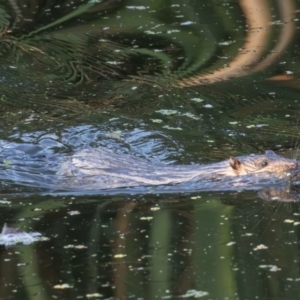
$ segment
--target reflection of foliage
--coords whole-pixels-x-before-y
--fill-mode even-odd
[[[118,92],[115,85],[111,80],[132,79],[135,85],[145,82],[149,85],[149,94],[153,94],[153,85],[157,85],[163,90],[171,86],[181,87],[208,84],[251,73],[252,63],[258,69],[256,62],[264,62],[261,57],[273,44],[267,39],[274,27],[267,25],[271,9],[271,5],[263,1],[265,19],[258,13],[254,18],[250,10],[254,7],[241,4],[213,2],[200,6],[181,0],[175,4],[158,1],[144,1],[142,6],[126,5],[116,0],[98,1],[62,1],[58,11],[55,2],[40,3],[35,11],[28,8],[38,5],[33,1],[28,0],[26,5],[20,5],[18,1],[9,1],[0,12],[3,16],[3,24],[0,49],[2,55],[0,87],[3,91],[2,99],[9,104],[25,107],[36,105],[42,108],[51,107],[89,112],[90,107],[105,110],[109,107],[133,110],[129,103],[133,99],[143,99],[145,95],[130,93],[130,97]],[[254,33],[250,30],[244,33],[245,25],[251,28],[256,21],[260,29]],[[260,46],[261,51],[252,51],[260,41],[258,37],[263,36],[267,37]],[[286,1],[279,14],[290,11],[289,1]],[[280,34],[287,28],[293,30],[288,23],[282,30]],[[289,39],[281,46],[286,47]],[[152,103],[152,99],[148,99],[147,104]],[[241,46],[246,53],[240,51]],[[130,83],[126,89],[132,88]],[[240,13],[241,9],[246,17]]]
[[[264,1],[262,4],[265,12],[264,19],[258,14],[254,20],[251,12],[252,6],[236,5],[225,3],[220,7],[212,3],[202,7],[187,5],[184,0],[169,6],[159,2],[145,1],[142,6],[123,6],[118,1],[110,0],[99,3],[87,1],[83,3],[78,1],[73,2],[65,1],[66,6],[62,5],[63,9],[55,10],[55,5],[49,9],[40,4],[39,10],[42,14],[27,9],[25,5],[12,4],[6,9],[13,13],[15,19],[8,28],[3,29],[2,40],[7,44],[13,44],[14,48],[11,62],[15,61],[18,67],[30,66],[30,74],[44,74],[48,80],[65,80],[69,83],[78,84],[88,81],[96,81],[103,78],[125,78],[129,76],[151,82],[163,82],[180,86],[210,83],[249,73],[245,68],[250,66],[252,61],[259,61],[263,52],[254,51],[256,39],[261,35],[268,37],[272,28],[268,24],[270,7]],[[257,37],[252,37],[251,30],[245,38],[242,30],[234,30],[247,22],[250,29],[254,23],[263,29],[256,31]],[[289,11],[289,0],[283,7],[284,12]],[[239,47],[245,48],[249,53],[240,53]],[[246,22],[240,13],[241,8],[246,16]],[[25,19],[31,19],[36,22],[26,22]],[[262,44],[258,46],[262,49],[267,46]],[[224,59],[231,56],[232,60]],[[244,37],[246,41],[242,44]]]

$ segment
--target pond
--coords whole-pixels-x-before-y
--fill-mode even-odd
[[[298,159],[300,98],[299,87],[300,49],[299,51],[300,5],[296,0],[275,1],[259,0],[168,1],[164,0],[72,0],[56,1],[10,0],[0,2],[0,217],[4,228],[0,236],[0,299],[226,299],[298,299],[300,289],[299,254],[300,222],[299,191],[286,186],[273,196],[278,184],[266,188],[200,189],[193,185],[144,186],[86,190],[79,183],[76,190],[58,188],[49,180],[66,158],[84,149],[107,149],[114,155],[126,155],[154,165],[193,165],[214,163],[241,155],[262,154],[269,149],[286,158]]]

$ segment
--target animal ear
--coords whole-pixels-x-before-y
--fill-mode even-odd
[[[267,155],[276,155],[274,151],[270,150],[266,150],[265,153]]]
[[[229,163],[231,167],[235,170],[239,170],[241,167],[242,163],[236,158],[231,156],[229,160]]]

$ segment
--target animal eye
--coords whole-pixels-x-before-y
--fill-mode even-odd
[[[268,165],[268,161],[266,160],[265,160],[261,162],[261,167],[266,167]]]

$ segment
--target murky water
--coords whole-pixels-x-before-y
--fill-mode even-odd
[[[194,186],[180,187],[175,190],[167,186],[159,189],[141,187],[131,190],[89,191],[54,193],[48,181],[64,158],[81,149],[102,147],[119,154],[129,154],[155,163],[176,164],[212,163],[242,154],[262,153],[269,148],[282,156],[297,158],[299,114],[299,2],[294,0],[276,1],[132,1],[107,0],[103,1],[30,1],[8,0],[0,2],[0,159],[0,216],[2,223],[27,233],[38,232],[44,239],[25,244],[20,236],[16,246],[5,244],[0,234],[1,299],[170,299],[193,298],[216,299],[298,299],[299,289],[299,191],[265,189],[252,191],[198,192]],[[19,172],[12,172],[17,165]]]

